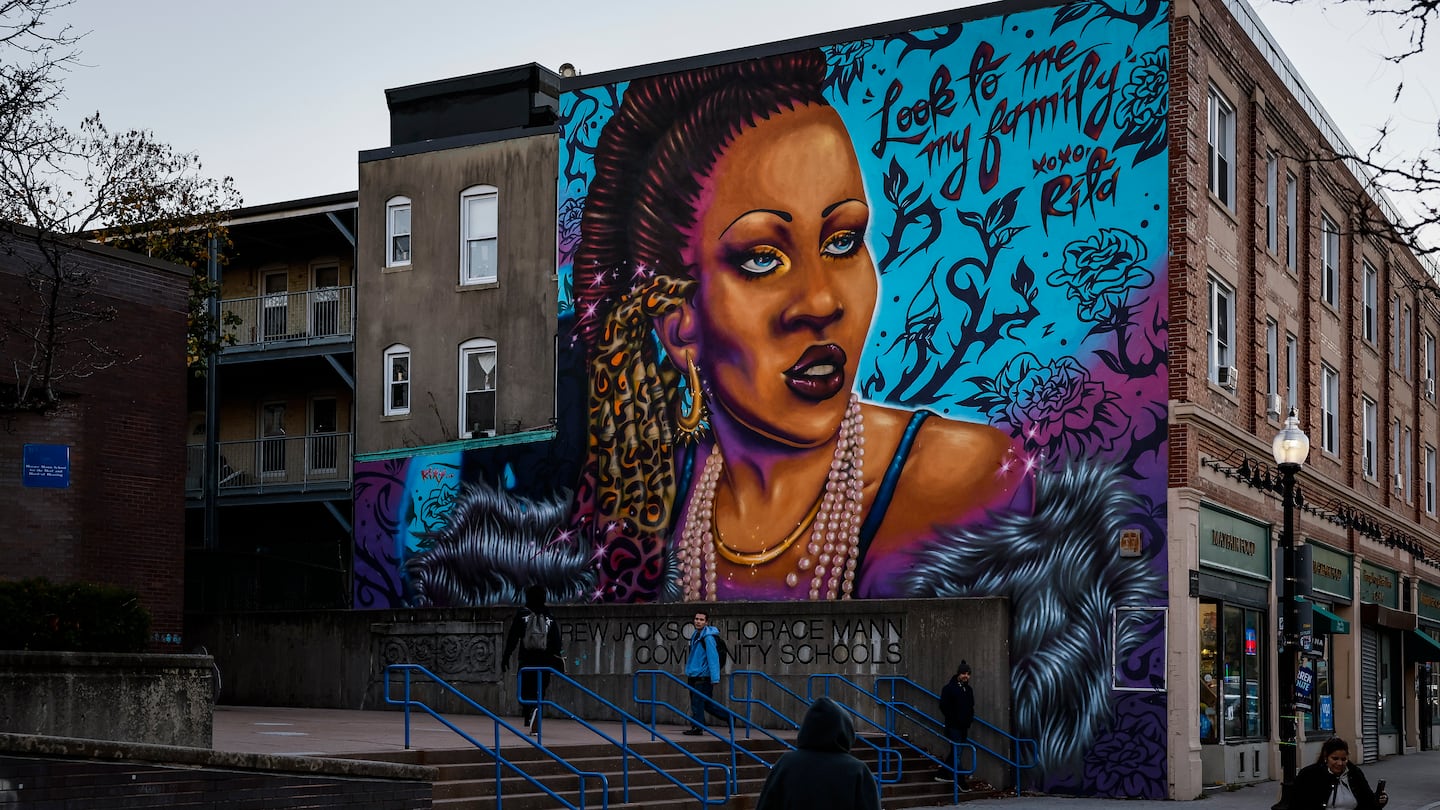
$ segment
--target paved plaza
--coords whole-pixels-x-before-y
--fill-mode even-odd
[[[214,750],[285,755],[332,755],[404,750],[404,719],[399,711],[366,711],[218,706],[214,715]],[[1386,759],[1363,767],[1371,782],[1387,779],[1390,802],[1386,810],[1440,810],[1440,752],[1431,751]],[[993,807],[1008,810],[1116,810],[1116,800],[1060,797],[1012,797],[965,802],[967,810]],[[1278,783],[1271,782],[1231,791],[1215,791],[1193,806],[1230,810],[1268,810],[1278,797]],[[424,749],[456,748],[465,745],[455,732],[425,715],[413,714],[411,732],[412,747]],[[578,724],[551,719],[543,722],[542,738],[548,745],[593,742],[594,736]],[[482,716],[453,714],[446,717],[481,743],[496,744],[495,724]],[[1175,802],[1152,800],[1125,800],[1122,809],[1175,808]],[[520,744],[513,734],[502,731],[499,742],[502,746]],[[610,733],[619,733],[619,723],[596,723]]]

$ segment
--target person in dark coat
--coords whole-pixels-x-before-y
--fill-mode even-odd
[[[547,667],[563,671],[562,641],[559,626],[545,602],[546,592],[544,586],[532,585],[525,590],[526,605],[516,613],[508,631],[501,664],[502,672],[507,672],[512,654],[519,649],[518,662],[520,670],[530,667]],[[518,690],[521,715],[533,734],[540,709],[538,701],[548,687],[550,673],[541,673],[541,678],[535,678],[535,673],[522,673]],[[531,625],[531,616],[535,616],[540,625],[548,623],[543,649],[526,640],[527,630]]]
[[[1388,794],[1374,790],[1361,769],[1349,763],[1349,750],[1346,740],[1336,737],[1325,741],[1317,762],[1301,770],[1296,776],[1292,790],[1291,806],[1292,810],[1379,810],[1388,803]]]
[[[955,674],[942,690],[939,701],[940,708],[944,721],[944,734],[954,744],[965,743],[968,739],[969,729],[974,720],[975,706],[974,693],[970,685],[971,668],[963,658]],[[959,769],[958,755],[949,764],[955,768],[953,778],[961,792],[969,792],[968,778]],[[937,772],[936,781],[950,781],[952,777],[948,765]],[[952,754],[957,753],[952,744]]]
[[[757,810],[879,810],[880,806],[876,779],[867,766],[850,753],[855,737],[853,722],[847,712],[830,698],[821,697],[811,705],[802,722],[796,741],[797,749],[782,756],[772,768],[755,806]]]

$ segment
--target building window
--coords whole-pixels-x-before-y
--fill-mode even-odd
[[[1413,317],[1411,308],[1408,304],[1403,306],[1400,335],[1401,351],[1400,361],[1403,369],[1405,378],[1409,380],[1413,379],[1413,366],[1411,345],[1413,330]]]
[[[1407,425],[1403,431],[1404,481],[1403,479],[1404,498],[1407,503],[1412,503],[1414,499],[1413,487],[1414,477],[1413,436],[1411,428]]]
[[[1209,188],[1224,205],[1232,211],[1235,207],[1234,181],[1235,167],[1235,109],[1212,87],[1209,98],[1209,121],[1208,134],[1209,156]]]
[[[399,196],[390,199],[386,204],[387,254],[386,267],[410,265],[411,261],[411,201],[408,197]]]
[[[1213,383],[1231,387],[1235,386],[1232,352],[1234,341],[1234,299],[1233,290],[1217,278],[1211,277],[1209,281],[1209,308],[1208,331],[1209,359],[1209,380]]]
[[[1362,397],[1362,424],[1363,432],[1362,455],[1362,470],[1365,477],[1372,480],[1376,477],[1376,465],[1377,459],[1376,452],[1378,424],[1377,419],[1377,404],[1368,397]]]
[[[1285,223],[1286,257],[1287,267],[1292,271],[1298,268],[1296,219],[1298,212],[1298,183],[1296,178],[1287,172],[1286,181]]]
[[[1376,320],[1378,301],[1378,278],[1376,269],[1366,260],[1362,265],[1362,323],[1363,337],[1366,342],[1373,344],[1376,339],[1377,333],[1376,329],[1377,325]]]
[[[494,282],[498,279],[497,261],[498,209],[498,191],[495,187],[482,185],[467,189],[461,196],[461,220],[462,236],[460,284],[472,284]]]
[[[1390,484],[1398,495],[1401,489],[1400,480],[1401,475],[1400,458],[1401,435],[1400,420],[1397,418],[1392,420],[1391,452]]]
[[[1270,153],[1267,160],[1266,172],[1265,205],[1266,243],[1268,250],[1272,253],[1278,252],[1278,230],[1277,226],[1278,210],[1278,157],[1274,153]]]
[[[411,378],[410,351],[408,347],[400,344],[395,344],[386,349],[384,357],[385,401],[384,412],[385,416],[403,415],[408,414],[410,409],[410,382]]]
[[[1339,454],[1338,440],[1339,433],[1338,410],[1340,400],[1338,372],[1327,364],[1322,363],[1321,386],[1322,449],[1331,454]]]
[[[1436,344],[1434,335],[1427,330],[1422,335],[1422,349],[1423,353],[1425,396],[1433,401],[1435,397],[1436,377]]]
[[[1202,743],[1217,743],[1262,738],[1266,733],[1268,707],[1265,665],[1265,652],[1268,648],[1265,614],[1260,611],[1216,602],[1202,601],[1199,607],[1200,653],[1200,734]]]
[[[1297,408],[1297,391],[1299,386],[1298,345],[1298,340],[1293,334],[1287,333],[1286,338],[1286,382],[1287,386],[1286,399],[1287,412]]]
[[[1427,445],[1425,449],[1425,472],[1425,510],[1428,515],[1435,516],[1437,511],[1436,502],[1436,482],[1437,468],[1436,449],[1432,446]]]
[[[1267,394],[1277,394],[1279,390],[1278,383],[1278,324],[1275,320],[1266,318],[1266,385]]]
[[[1334,306],[1338,306],[1340,281],[1340,241],[1338,229],[1326,214],[1321,215],[1322,296],[1325,303]]]
[[[1398,371],[1401,365],[1400,360],[1400,300],[1398,294],[1392,294],[1390,305],[1391,337],[1391,358],[1392,368]]]
[[[461,343],[459,362],[461,401],[460,421],[462,438],[494,435],[496,423],[496,392],[497,344],[491,340],[477,338]]]
[[[1319,706],[1328,699],[1333,706],[1334,695],[1331,674],[1333,670],[1334,646],[1328,633],[1316,632],[1315,642],[1320,645],[1319,654],[1311,653],[1308,657],[1313,670],[1313,688],[1312,698],[1315,706]],[[1313,732],[1334,731],[1334,712],[1329,712],[1329,724],[1325,724],[1320,711],[1305,712],[1307,730]],[[1326,605],[1327,608],[1333,609],[1333,605]]]

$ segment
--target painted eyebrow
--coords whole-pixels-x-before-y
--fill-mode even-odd
[[[736,217],[718,236],[723,237],[726,232],[738,222],[742,219],[752,214],[759,213],[764,213],[773,215],[788,223],[793,222],[793,216],[789,213],[784,211],[772,209],[754,209],[745,212]]]
[[[836,202],[825,208],[822,212],[822,218],[827,217],[840,206],[850,202],[858,202],[864,205],[864,201],[854,198],[847,198]]]

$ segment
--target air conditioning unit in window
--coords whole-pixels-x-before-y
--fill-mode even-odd
[[[1365,458],[1363,464],[1363,474],[1368,478],[1373,478],[1375,474],[1373,459]]]
[[[1220,366],[1217,370],[1217,377],[1216,381],[1218,385],[1229,390],[1234,391],[1237,386],[1237,371],[1235,367],[1231,366]]]
[[[1404,490],[1404,481],[1402,473],[1394,473],[1393,480],[1394,490],[1397,495],[1402,494]]]
[[[1266,412],[1269,417],[1278,418],[1282,415],[1282,397],[1277,393],[1272,393],[1267,395],[1267,403]]]
[[[1425,384],[1426,396],[1428,400],[1434,401],[1436,394],[1436,382],[1434,377],[1427,377]]]

